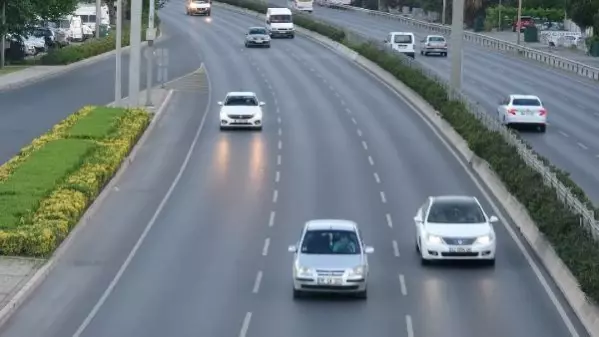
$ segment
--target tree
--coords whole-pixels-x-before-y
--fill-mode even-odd
[[[6,3],[6,26],[0,27],[1,33],[16,34],[25,34],[31,29],[33,25],[41,21],[47,21],[56,20],[65,15],[72,13],[76,8],[78,0],[0,0],[0,7]]]
[[[584,31],[589,27],[594,27],[595,34],[599,34],[599,26],[596,21],[599,21],[599,20],[595,20],[595,16],[599,16],[599,0],[569,0],[567,6],[567,11],[568,15],[572,20],[575,23]]]

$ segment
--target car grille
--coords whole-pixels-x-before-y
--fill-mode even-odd
[[[476,238],[449,238],[443,237],[443,240],[446,244],[451,245],[471,245],[475,242]]]
[[[317,275],[320,276],[331,276],[340,277],[344,275],[345,271],[343,270],[316,270]]]
[[[228,115],[229,118],[234,119],[250,119],[254,116],[250,115]]]

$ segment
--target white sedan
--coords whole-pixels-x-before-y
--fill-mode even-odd
[[[434,260],[478,260],[494,266],[495,263],[496,238],[492,223],[499,221],[496,216],[488,217],[476,197],[468,196],[437,196],[428,198],[419,209],[414,219],[416,227],[416,250],[420,254],[422,265],[427,264]]]
[[[265,103],[259,101],[256,94],[252,92],[228,92],[223,102],[217,102],[221,106],[220,113],[220,126],[221,130],[227,128],[249,128],[261,130],[263,123],[262,121],[263,117],[262,107]]]
[[[508,126],[521,124],[537,126],[541,132],[545,132],[547,123],[547,110],[543,105],[539,97],[531,95],[509,95],[500,101],[497,110],[498,116],[500,120],[504,125]]]

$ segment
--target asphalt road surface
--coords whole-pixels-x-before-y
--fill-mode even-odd
[[[596,203],[599,203],[599,139],[599,106],[597,102],[599,83],[515,57],[492,50],[465,43],[463,57],[463,89],[474,100],[478,102],[491,114],[495,114],[499,99],[511,94],[530,94],[539,96],[548,110],[549,126],[545,135],[528,131],[522,133],[524,137],[534,148],[537,152],[546,157],[556,166],[570,173],[572,177]],[[382,41],[390,31],[413,31],[419,41],[432,32],[414,31],[414,27],[406,27],[396,21],[352,11],[326,8],[316,6],[312,15],[317,18],[331,22],[355,31],[365,36]],[[450,72],[450,57],[445,58],[437,56],[420,56],[418,46],[416,60],[448,81]],[[286,4],[286,0],[276,0],[275,3]]]
[[[428,195],[447,194],[477,195],[491,215],[491,205],[455,158],[408,106],[379,82],[340,57],[305,38],[274,40],[270,49],[244,49],[244,31],[258,21],[215,7],[211,19],[184,16],[182,3],[176,2],[162,10],[162,20],[189,41],[182,53],[201,53],[210,74],[211,93],[176,91],[157,128],[123,178],[118,190],[113,191],[52,273],[1,331],[0,337],[164,337],[231,336],[252,337],[357,336],[396,337],[429,337],[448,336],[475,337],[586,336],[552,284],[545,291],[531,265],[503,224],[497,226],[498,251],[496,268],[457,265],[422,268],[414,249],[413,214]],[[344,218],[359,222],[367,243],[376,248],[370,258],[371,274],[368,301],[319,298],[296,301],[292,300],[291,259],[286,247],[297,240],[304,222],[316,218]],[[232,90],[254,90],[266,104],[263,132],[220,132],[216,101]],[[124,272],[116,273],[143,231],[145,237]],[[573,322],[573,335],[565,322]],[[556,296],[557,307],[548,294]]]
[[[0,92],[0,165],[10,159],[23,147],[69,115],[86,105],[103,105],[114,101],[115,63],[115,56],[77,69],[56,77],[14,90]],[[169,27],[165,26],[163,38],[156,42],[156,47],[170,51],[167,69],[167,78],[174,79],[198,68],[201,62],[197,54],[176,52],[186,48],[187,41],[178,33],[171,34]],[[124,97],[128,96],[128,72],[129,56],[128,52],[123,54],[122,69],[123,78],[122,87]],[[144,90],[146,81],[145,76],[146,69],[144,61],[141,71],[141,85]]]

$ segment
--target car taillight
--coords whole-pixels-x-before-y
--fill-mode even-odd
[[[508,108],[508,113],[514,115],[516,115],[517,110],[513,108],[509,109]]]
[[[430,43],[426,43],[426,46],[429,47],[430,45]]]
[[[540,109],[539,111],[539,115],[541,116],[545,116],[547,113],[548,112],[544,109]]]

